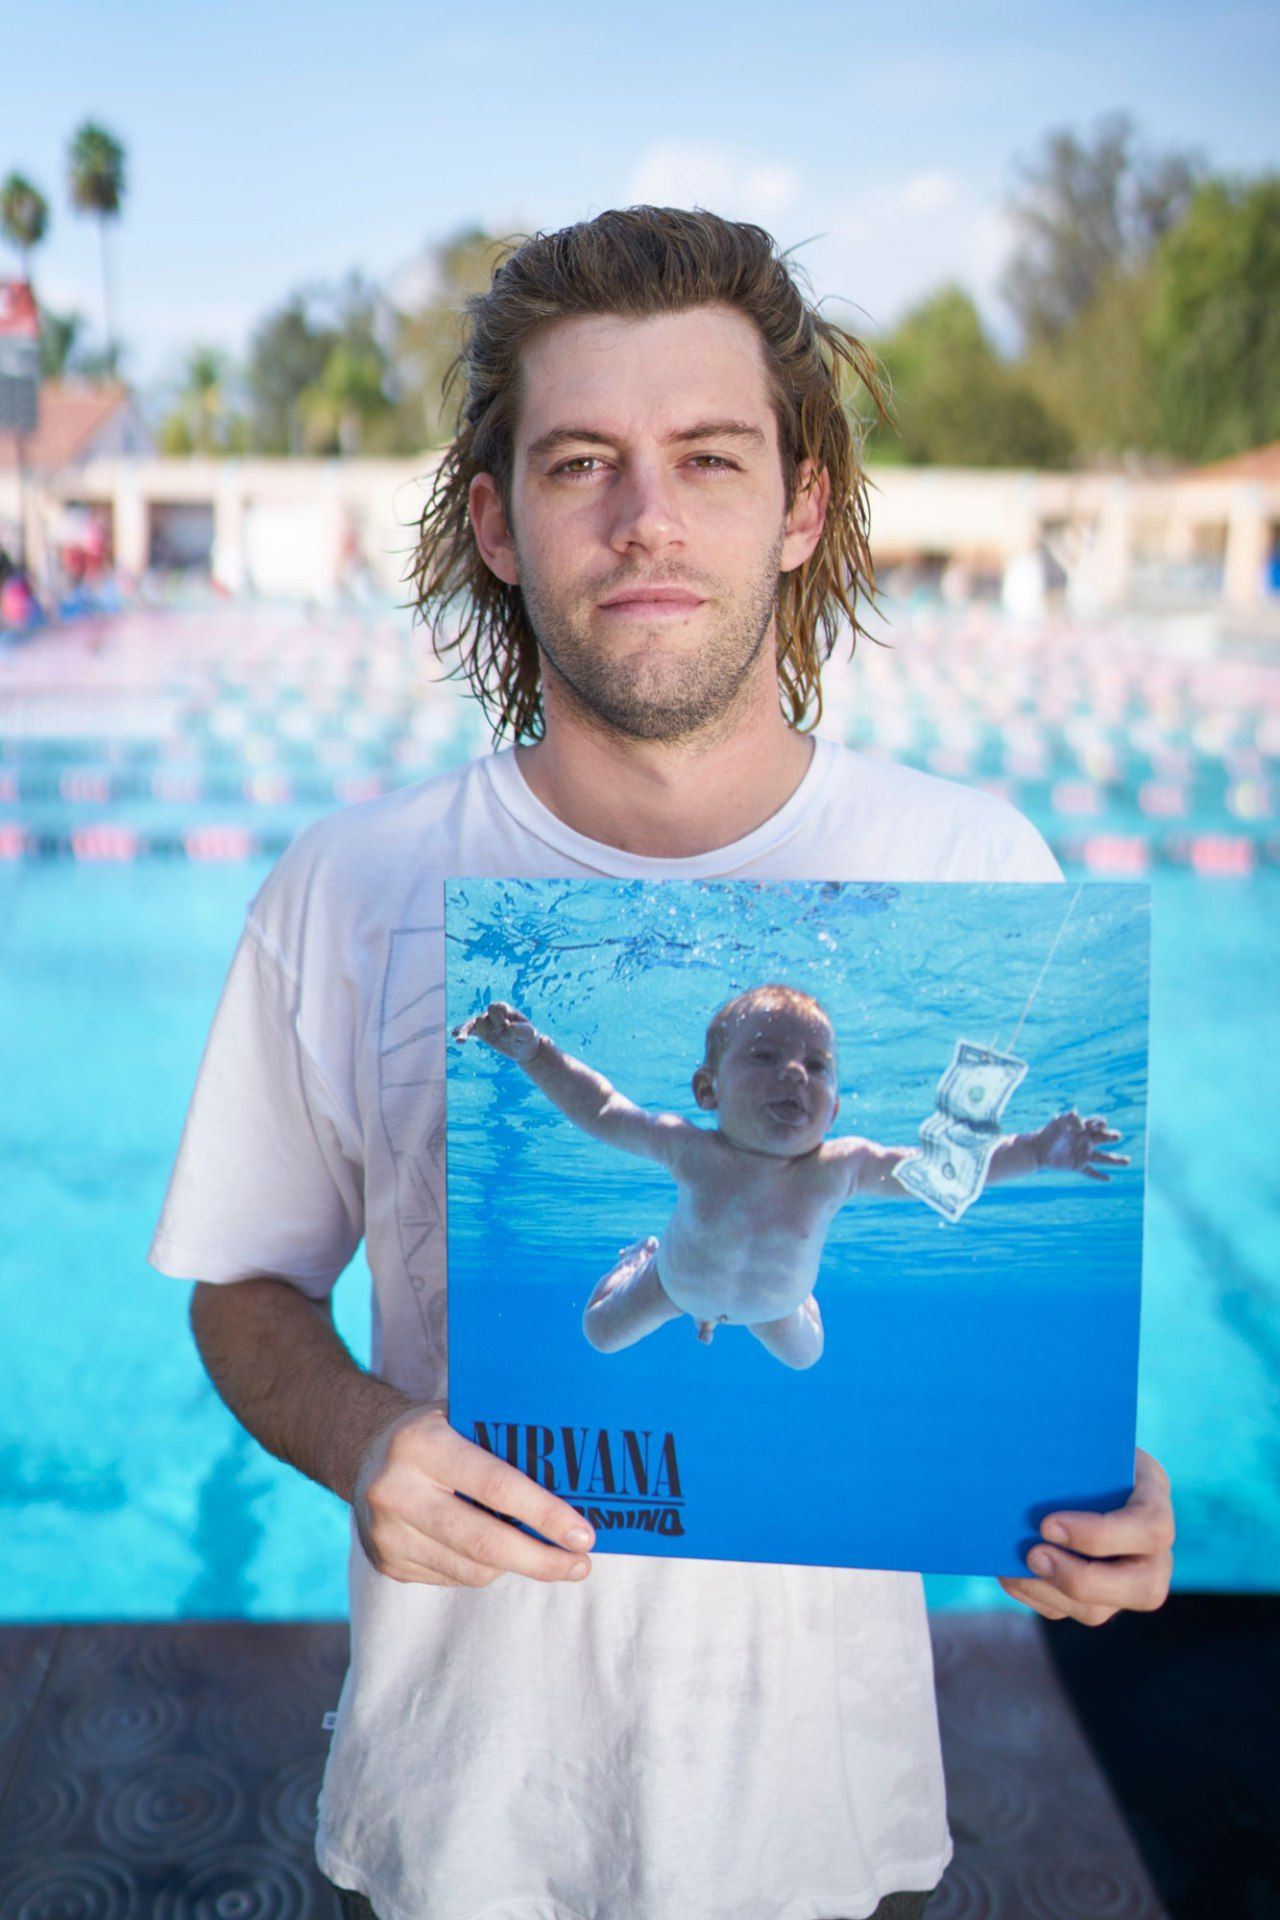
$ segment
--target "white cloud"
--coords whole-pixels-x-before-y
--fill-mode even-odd
[[[857,192],[826,226],[814,269],[824,292],[856,302],[876,328],[891,326],[903,310],[945,282],[957,281],[971,292],[988,320],[999,319],[998,282],[1012,241],[1008,222],[998,206],[977,194],[958,174],[932,170],[881,182]]]
[[[730,147],[668,139],[652,144],[638,157],[627,182],[625,203],[691,207],[697,205],[734,217],[766,222],[786,213],[796,203],[802,187],[799,172],[785,162],[755,157]]]
[[[957,177],[940,170],[918,174],[903,182],[899,190],[899,198],[905,212],[925,218],[950,212],[964,199],[964,189]]]

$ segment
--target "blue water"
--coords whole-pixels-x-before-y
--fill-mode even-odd
[[[621,1245],[662,1230],[676,1196],[668,1173],[575,1129],[517,1067],[481,1045],[449,1050],[450,1409],[465,1434],[477,1422],[612,1430],[674,1434],[684,1496],[681,1536],[643,1535],[646,1552],[1015,1574],[1042,1515],[1056,1505],[1114,1507],[1131,1481],[1145,1143],[1148,902],[1145,888],[772,885],[466,881],[447,889],[449,1028],[495,998],[515,1004],[553,1040],[643,1106],[707,1127],[690,1090],[710,1013],[746,988],[781,980],[817,997],[838,1037],[840,1110],[831,1132],[911,1145],[958,1039],[1012,1042],[1030,1069],[1000,1118],[1004,1130],[1031,1130],[1068,1108],[1107,1115],[1134,1161],[1107,1184],[1062,1171],[997,1186],[954,1225],[914,1201],[852,1200],[833,1221],[816,1286],[827,1348],[811,1372],[788,1371],[741,1327],[722,1327],[707,1350],[683,1317],[619,1354],[598,1355],[580,1332],[585,1301]],[[628,1552],[635,1536],[600,1523],[601,1544]]]
[[[0,1598],[5,1618],[328,1615],[343,1610],[346,1520],[338,1503],[262,1453],[224,1412],[201,1370],[185,1325],[187,1289],[149,1270],[144,1257],[210,1019],[244,906],[265,869],[143,865],[114,869],[35,864],[0,872],[0,1044],[10,1096],[0,1107],[8,1220],[0,1251],[0,1316],[6,1329],[0,1487],[6,1548]],[[1280,1449],[1273,1419],[1280,1364],[1275,1264],[1276,1198],[1266,1061],[1276,1057],[1280,1020],[1274,990],[1280,886],[1272,876],[1239,884],[1165,873],[1153,885],[1151,1111],[1138,1436],[1174,1479],[1180,1527],[1176,1580],[1190,1589],[1280,1587]],[[368,1276],[359,1258],[336,1289],[338,1322],[358,1352],[367,1352]],[[936,1582],[934,1597],[1000,1602],[994,1583]]]
[[[0,863],[0,1143],[6,1230],[0,1238],[0,1525],[0,1615],[8,1619],[335,1615],[344,1609],[345,1510],[263,1453],[222,1409],[200,1367],[186,1327],[187,1289],[150,1271],[144,1259],[212,1013],[247,901],[268,868],[265,860],[205,866],[177,858],[100,866],[61,859]],[[1280,1056],[1280,881],[1266,819],[1221,814],[1207,800],[1209,825],[1227,816],[1267,857],[1250,880],[1204,879],[1176,866],[1153,872],[1150,1109],[1138,1438],[1171,1472],[1179,1512],[1176,1582],[1187,1588],[1280,1588],[1280,1294],[1275,1257],[1280,1204],[1274,1166],[1275,1059]],[[480,725],[425,696],[412,646],[343,662],[330,633],[237,652],[240,627],[224,622],[205,641],[151,622],[139,638],[146,676],[177,688],[181,724],[164,740],[113,739],[110,700],[77,695],[102,718],[101,739],[11,734],[3,757],[15,780],[0,816],[57,836],[79,821],[109,818],[178,838],[191,826],[232,820],[278,840],[340,801],[339,780],[370,767],[390,783],[474,752]],[[994,639],[933,649],[938,687],[916,703],[958,721],[985,711],[986,739],[1004,724],[996,707],[1067,699],[1092,713],[1082,649],[1048,640],[1040,651],[1007,656]],[[1270,747],[1242,691],[1231,727],[1195,717],[1215,697],[1180,667],[1149,723],[1134,670],[1128,717],[1106,720],[1119,751],[1125,726],[1153,752],[1195,750],[1197,794],[1208,762],[1227,793],[1231,742],[1256,727],[1239,780],[1266,779]],[[187,806],[146,797],[68,804],[45,775],[84,764],[228,779],[229,789]],[[338,1322],[358,1353],[367,1352],[368,1274],[359,1256],[336,1290]],[[856,668],[869,700],[847,723],[862,739],[878,681],[911,679],[902,662],[871,650]],[[289,803],[263,804],[242,791],[246,777],[283,767],[300,787]],[[1006,1605],[992,1581],[935,1580],[934,1601]],[[1043,725],[1054,764],[1072,772],[1061,715]],[[1099,828],[1127,818],[1132,781],[1111,791]],[[881,1095],[861,1082],[848,1086],[849,1120]],[[668,1103],[667,1086],[629,1080],[642,1096]],[[244,711],[249,731],[236,735],[227,716]]]

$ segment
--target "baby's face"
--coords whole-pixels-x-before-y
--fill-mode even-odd
[[[715,1073],[701,1069],[694,1082],[695,1095],[703,1109],[718,1111],[720,1131],[738,1145],[784,1157],[797,1157],[815,1149],[824,1138],[839,1108],[834,1034],[825,1019],[794,1010],[747,1012],[735,1022]]]

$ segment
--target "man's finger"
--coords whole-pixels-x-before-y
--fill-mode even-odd
[[[583,1553],[575,1553],[535,1540],[521,1530],[476,1505],[452,1495],[445,1495],[440,1504],[433,1504],[427,1543],[439,1542],[464,1562],[484,1569],[515,1573],[546,1581],[583,1579],[590,1572],[590,1564]]]
[[[1038,1547],[1029,1555],[1029,1564],[1041,1579],[1052,1602],[1067,1605],[1076,1618],[1085,1618],[1085,1610],[1099,1609],[1113,1612],[1123,1609],[1151,1612],[1160,1606],[1167,1595],[1172,1555],[1136,1556],[1110,1560],[1081,1559],[1063,1550]]]
[[[402,1582],[437,1584],[483,1588],[502,1577],[502,1570],[471,1560],[443,1542],[425,1534],[406,1520],[401,1519],[381,1531],[376,1546],[376,1566],[385,1576]]]
[[[1156,1461],[1139,1449],[1135,1455],[1135,1481],[1133,1491],[1122,1507],[1102,1514],[1085,1511],[1057,1511],[1046,1516],[1039,1530],[1046,1541],[1097,1558],[1166,1553],[1172,1550],[1176,1534],[1167,1476]]]
[[[451,1486],[492,1511],[526,1524],[545,1537],[572,1552],[585,1553],[594,1543],[594,1534],[585,1521],[565,1502],[539,1486],[528,1476],[447,1428],[451,1443],[447,1459]]]
[[[1097,1170],[1092,1165],[1085,1163],[1077,1169],[1087,1177],[1103,1183],[1109,1183],[1110,1176]]]
[[[1106,1152],[1099,1149],[1094,1149],[1089,1156],[1092,1163],[1102,1163],[1120,1166],[1127,1166],[1131,1164],[1129,1156],[1125,1155]]]
[[[999,1577],[998,1582],[1002,1589],[1012,1597],[1048,1619],[1060,1619],[1066,1617],[1067,1610],[1060,1601],[1050,1600],[1045,1584],[1041,1581],[1015,1578]]]

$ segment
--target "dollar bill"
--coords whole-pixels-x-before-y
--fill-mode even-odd
[[[895,1178],[905,1188],[948,1220],[957,1221],[982,1192],[990,1160],[1001,1137],[999,1120],[1008,1099],[1027,1071],[1026,1061],[961,1039],[938,1085],[934,1110],[920,1126],[920,1148],[895,1169]]]

